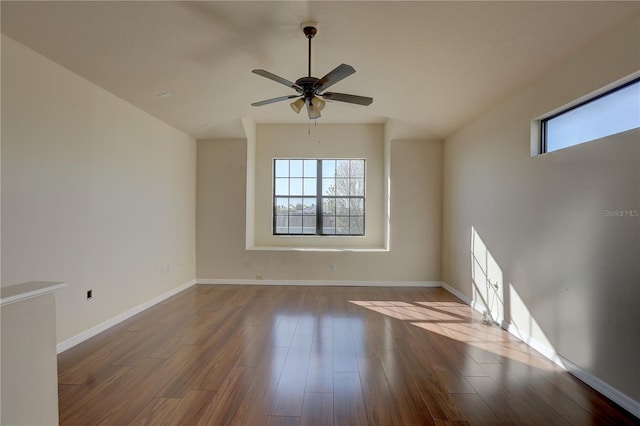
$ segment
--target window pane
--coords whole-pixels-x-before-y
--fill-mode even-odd
[[[350,176],[353,177],[364,177],[364,160],[350,160]]]
[[[303,216],[303,233],[306,234],[315,234],[316,232],[316,217],[315,215],[313,216]]]
[[[302,214],[302,199],[300,198],[290,198],[289,201],[289,213],[292,214]]]
[[[332,216],[324,216],[323,219],[323,228],[322,230],[324,234],[335,234],[335,218]]]
[[[347,198],[337,198],[335,199],[336,207],[336,215],[341,215],[348,216],[349,214],[349,199]]]
[[[275,176],[278,177],[288,177],[289,175],[289,160],[282,160],[276,159],[275,162]]]
[[[275,209],[276,215],[287,215],[288,213],[288,197],[277,197],[275,203]]]
[[[322,176],[325,177],[335,177],[335,160],[322,160]]]
[[[303,183],[303,179],[299,178],[291,178],[290,181],[290,195],[303,195],[302,189]]]
[[[349,177],[349,160],[336,160],[336,176],[339,177]]]
[[[284,233],[288,233],[288,216],[276,216],[276,228],[275,233],[279,234]]]
[[[327,198],[323,199],[323,214],[335,215],[335,199],[333,198]]]
[[[275,181],[275,195],[289,195],[288,184],[289,179],[287,178],[276,178]]]
[[[302,232],[302,216],[289,216],[289,233],[296,234],[301,234]]]
[[[345,196],[349,195],[349,179],[336,179],[335,188],[336,195],[341,196]]]
[[[302,177],[303,175],[303,161],[301,160],[290,160],[290,176],[293,177]]]
[[[611,93],[593,100],[583,105],[570,110],[546,121],[546,151],[550,152],[640,127],[640,80]]]
[[[350,184],[350,194],[348,195],[357,196],[364,196],[364,179],[351,179]]]
[[[322,184],[322,195],[336,195],[335,186],[335,179],[331,178],[324,178]]]
[[[303,195],[308,195],[315,196],[317,192],[317,179],[313,178],[305,178],[304,181],[304,191]]]
[[[304,177],[311,177],[315,178],[317,174],[317,161],[315,160],[304,160]]]
[[[316,214],[315,198],[306,198],[305,196],[303,204],[303,214],[306,215],[311,215],[315,216]]]
[[[350,219],[350,233],[353,234],[363,234],[364,224],[364,218],[361,216],[351,216]]]
[[[350,202],[350,215],[354,216],[355,215],[363,215],[364,213],[364,200],[362,199],[351,199]]]
[[[337,217],[336,220],[336,234],[349,234],[349,217]]]

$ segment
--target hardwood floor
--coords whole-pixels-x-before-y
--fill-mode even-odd
[[[539,424],[543,425],[634,424],[638,420],[496,326],[483,325],[480,315],[441,288],[291,287],[282,286],[202,286],[198,284],[58,356],[60,424],[104,425],[147,424],[180,425],[449,425]]]

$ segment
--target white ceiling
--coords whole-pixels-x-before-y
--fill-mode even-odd
[[[640,2],[534,2],[329,2],[307,1],[285,2],[96,2],[1,2],[1,32],[196,138],[243,137],[240,117],[251,117],[258,123],[307,123],[305,114],[296,115],[285,102],[258,107],[249,106],[251,102],[295,93],[290,89],[250,72],[260,67],[293,81],[307,73],[307,42],[298,25],[309,20],[318,22],[318,34],[313,41],[312,74],[319,78],[341,63],[351,64],[358,72],[330,88],[334,91],[374,97],[374,103],[367,107],[335,102],[328,104],[319,123],[381,123],[391,118],[406,125],[413,137],[446,137],[505,97],[540,77],[545,71],[592,40],[640,11]],[[162,92],[170,92],[171,97],[158,97]]]

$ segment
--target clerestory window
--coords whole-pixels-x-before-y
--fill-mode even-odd
[[[585,101],[563,111],[541,120],[541,153],[551,152],[612,135],[640,127],[640,79],[636,79]]]

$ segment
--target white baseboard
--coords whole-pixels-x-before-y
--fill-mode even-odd
[[[640,402],[633,399],[587,371],[581,368],[565,358],[560,356],[565,368],[573,375],[629,412],[640,419]]]
[[[196,284],[196,280],[192,280],[182,285],[155,297],[143,303],[82,332],[57,344],[56,350],[58,354],[90,338],[127,319],[157,304],[182,291]]]
[[[559,354],[552,348],[542,343],[530,336],[523,333],[512,324],[501,318],[497,320],[501,327],[529,346],[534,349],[553,362],[566,370],[579,379],[635,416],[640,418],[640,402],[636,401],[608,384],[592,374],[576,365]],[[441,286],[479,312],[483,312],[486,309],[483,304],[478,303],[465,295],[454,288],[443,282]]]
[[[441,287],[442,283],[438,281],[362,281],[340,280],[269,280],[247,279],[196,279],[197,284],[224,285],[222,284],[235,285],[275,285],[298,286],[359,286],[382,287]]]
[[[467,304],[473,307],[477,310],[477,308],[473,306],[474,303],[471,298],[467,297],[467,296],[456,289],[447,284],[443,282],[441,282],[441,286],[449,292],[460,299]]]
[[[442,287],[457,297],[470,306],[479,313],[483,313],[487,310],[485,306],[481,303],[479,303],[447,284],[443,282]],[[505,322],[500,318],[494,320],[500,325]]]
[[[514,325],[503,320],[500,321],[500,326],[511,334],[537,351],[560,367],[566,369],[567,369],[563,357],[552,348],[547,345],[524,333]]]

